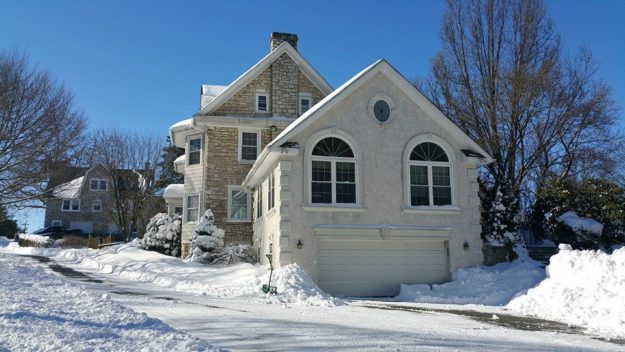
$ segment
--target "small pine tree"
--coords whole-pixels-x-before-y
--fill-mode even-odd
[[[516,197],[508,186],[503,183],[490,189],[483,188],[482,191],[483,204],[487,204],[482,208],[483,237],[489,244],[498,245],[512,246],[520,240],[517,230],[517,220],[519,209],[518,197]]]
[[[11,218],[8,214],[4,206],[0,205],[0,235],[12,239],[19,232],[19,228],[16,221]]]

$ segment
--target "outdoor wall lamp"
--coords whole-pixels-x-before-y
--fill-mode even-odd
[[[302,239],[298,240],[298,241],[296,245],[298,249],[302,249],[303,248],[303,244],[301,240]]]
[[[463,244],[463,248],[466,250],[468,250],[470,246],[468,242],[465,241]]]
[[[273,126],[270,126],[270,131],[273,133],[277,132],[277,127],[275,125],[271,125]]]

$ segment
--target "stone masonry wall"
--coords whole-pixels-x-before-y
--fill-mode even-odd
[[[313,101],[311,106],[317,103],[325,97],[321,92],[302,72],[298,70],[298,91],[302,93],[310,93]]]
[[[213,115],[222,116],[264,117],[269,116],[272,108],[273,100],[271,96],[269,100],[268,112],[264,113],[256,113],[256,89],[264,89],[268,95],[271,95],[272,85],[272,67],[270,66],[223,104],[212,113]]]
[[[298,117],[298,74],[299,70],[297,64],[285,53],[273,62],[272,67],[272,99],[273,97],[272,110],[273,116],[278,116],[294,118]]]
[[[252,243],[252,222],[227,222],[228,190],[228,185],[241,185],[252,165],[238,162],[238,128],[208,127],[205,151],[205,177],[206,181],[205,202],[205,208],[212,210],[215,216],[215,224],[224,230],[226,235],[225,243]],[[262,129],[261,134],[261,150],[272,138],[270,129]],[[250,215],[253,209],[249,208]]]

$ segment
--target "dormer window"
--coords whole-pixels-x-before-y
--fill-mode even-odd
[[[256,112],[263,113],[268,112],[269,100],[268,95],[265,90],[257,90],[256,93]]]
[[[312,98],[311,94],[307,93],[300,93],[299,98],[299,113],[300,115],[304,113],[308,110],[309,110],[312,104]]]
[[[90,180],[90,190],[95,191],[106,191],[107,189],[107,180],[103,179],[99,179],[93,178],[91,179]]]

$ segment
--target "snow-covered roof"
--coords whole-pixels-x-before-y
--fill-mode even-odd
[[[174,170],[179,173],[183,173],[184,171],[186,156],[183,154],[174,160]]]
[[[169,127],[169,131],[170,139],[171,143],[176,146],[182,148],[186,148],[185,141],[185,136],[190,132],[195,132],[196,128],[194,127],[194,123],[193,118],[189,118],[178,122]]]
[[[211,96],[216,96],[222,93],[227,87],[228,86],[218,85],[211,85],[203,84],[201,87],[201,93],[202,95]]]
[[[204,115],[208,114],[217,108],[244,87],[261,73],[277,59],[285,53],[297,64],[302,73],[316,85],[323,94],[330,94],[332,88],[328,82],[305,60],[302,55],[287,42],[285,41],[240,76],[229,85],[218,95],[204,106],[196,115]]]
[[[79,197],[80,192],[84,178],[84,176],[75,179],[57,186],[53,190],[52,195],[57,198],[66,199],[73,199]]]
[[[183,198],[184,194],[184,184],[169,184],[165,189],[162,196],[166,199],[181,198]]]
[[[583,217],[578,216],[574,211],[568,211],[558,217],[557,221],[565,224],[569,226],[575,230],[581,230],[590,232],[599,235],[601,235],[603,228],[603,224],[591,218]]]

